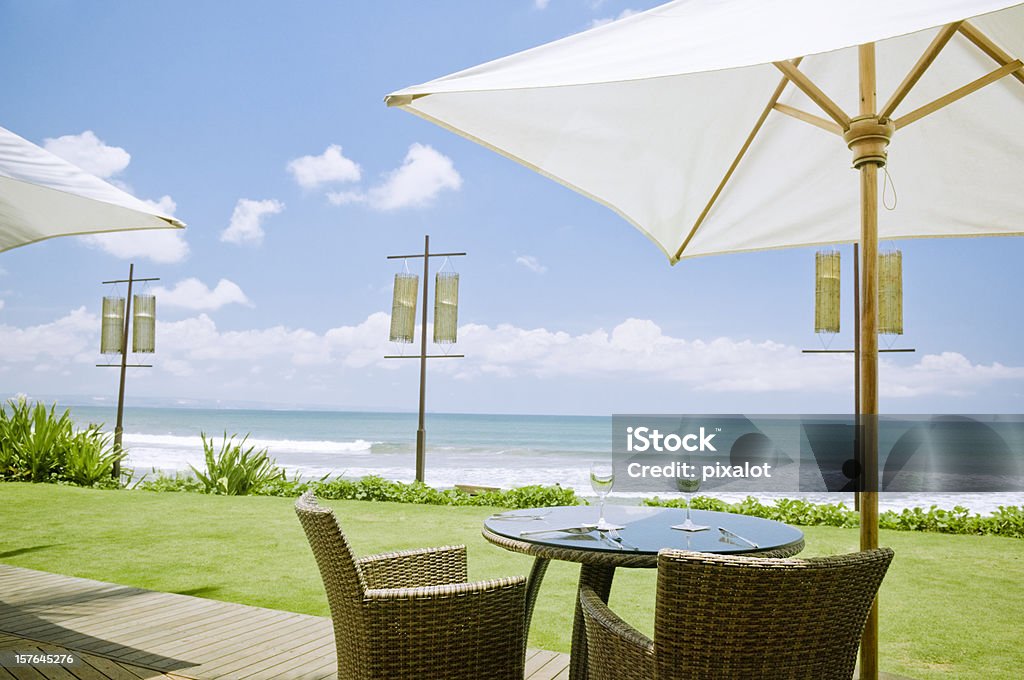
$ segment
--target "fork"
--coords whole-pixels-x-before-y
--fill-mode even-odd
[[[609,536],[613,540],[619,545],[620,549],[639,550],[637,546],[631,544],[627,544],[622,538],[619,534],[618,531],[613,529],[608,532]]]

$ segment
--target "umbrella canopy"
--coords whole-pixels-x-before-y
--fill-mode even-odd
[[[860,453],[866,491],[861,496],[861,547],[874,548],[878,541],[877,448],[877,252],[879,239],[1024,234],[1024,194],[1019,187],[1024,144],[1017,127],[1024,114],[1024,5],[1003,0],[861,0],[853,4],[812,0],[680,0],[587,32],[394,93],[385,100],[486,146],[610,207],[647,235],[674,263],[682,257],[856,241],[862,245],[860,329],[860,414],[864,414]],[[877,609],[871,609],[861,649],[861,678],[877,678]],[[880,172],[888,164],[900,199],[897,209],[878,215]],[[573,680],[587,675],[574,647]]]
[[[59,236],[145,229],[184,228],[185,224],[172,217],[161,214],[142,201],[69,163],[4,128],[0,128],[0,251]]]
[[[887,166],[898,195],[898,208],[879,215],[880,238],[1018,234],[1024,231],[1019,171],[1024,145],[1018,126],[1024,111],[1024,75],[1005,66],[1002,77],[967,97],[919,119],[900,118],[1002,67],[1002,58],[988,47],[989,40],[1016,57],[1024,55],[1024,6],[1003,0],[870,0],[852,3],[793,0],[767,3],[756,0],[677,1],[625,19],[394,93],[386,102],[439,124],[510,157],[610,207],[643,232],[674,262],[682,257],[784,247],[851,242],[859,239],[857,183],[853,181],[843,127],[796,86],[781,87],[778,62],[803,58],[798,69],[844,113],[858,114],[858,45],[876,43],[877,90],[882,97],[894,92],[936,38],[949,41],[889,117],[896,123]],[[970,23],[949,35],[943,27],[972,16]]]

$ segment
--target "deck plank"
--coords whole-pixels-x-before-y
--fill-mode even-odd
[[[163,593],[80,578],[63,576],[0,564],[0,649],[74,651],[82,660],[78,666],[35,668],[0,668],[0,680],[325,680],[336,677],[335,644],[331,619],[169,593]],[[524,677],[530,680],[552,680],[567,677],[568,655],[532,649],[527,651],[527,672]]]

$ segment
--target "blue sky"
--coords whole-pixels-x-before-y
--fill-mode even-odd
[[[802,357],[799,348],[821,346],[813,331],[813,250],[797,250],[697,259],[670,267],[656,247],[610,211],[481,147],[382,103],[390,91],[533,46],[657,4],[632,0],[300,2],[0,2],[1,125],[170,210],[190,226],[183,234],[136,234],[99,240],[57,239],[0,254],[0,395],[59,396],[87,402],[116,396],[116,372],[97,368],[101,280],[124,277],[132,260],[140,276],[159,276],[156,368],[130,372],[128,400],[410,410],[416,408],[416,362],[384,360],[394,264],[385,255],[416,251],[428,232],[435,248],[469,252],[452,263],[462,276],[459,349],[467,358],[431,362],[428,403],[436,411],[610,414],[614,412],[830,412],[850,409],[853,373],[848,357]],[[1024,238],[903,242],[906,334],[898,343],[919,352],[883,359],[882,410],[889,412],[1020,412],[1024,383],[1019,287]],[[844,248],[844,330],[832,346],[852,343],[851,258]]]

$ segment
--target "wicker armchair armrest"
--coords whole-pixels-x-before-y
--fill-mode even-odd
[[[519,680],[523,679],[526,641],[525,618],[526,578],[516,577],[479,582],[411,588],[373,589],[364,592],[363,606],[365,611],[366,639],[370,641],[369,654],[376,678],[400,679],[443,678],[454,680]]]
[[[463,583],[467,580],[466,546],[444,546],[444,547],[410,550],[386,553],[364,557],[357,561],[367,587],[373,589],[412,588]]]
[[[590,587],[582,585],[580,589],[580,603],[586,627],[589,679],[594,680],[648,680],[654,677],[654,646],[651,640],[624,621],[610,609]]]

